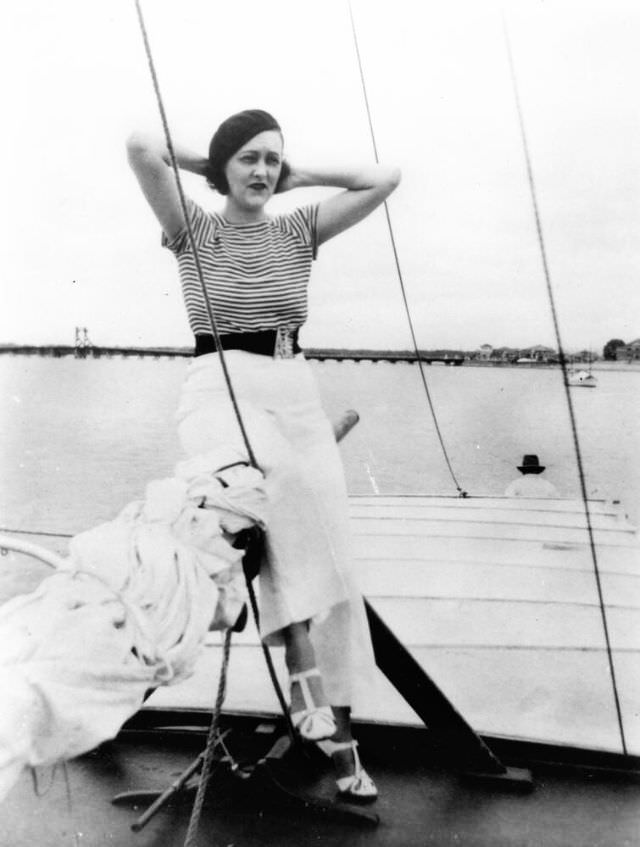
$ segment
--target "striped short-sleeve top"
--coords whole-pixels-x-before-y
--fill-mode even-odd
[[[306,321],[308,305],[307,293],[312,263],[317,251],[317,205],[304,206],[288,213],[251,223],[232,223],[216,212],[207,212],[188,199],[188,211],[209,301],[220,333],[250,332],[282,326],[293,328],[301,326]],[[206,306],[186,226],[170,241],[163,235],[162,242],[177,258],[183,295],[190,326],[194,334],[211,332]]]

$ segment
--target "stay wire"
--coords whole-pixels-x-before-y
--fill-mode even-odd
[[[7,527],[0,527],[0,532],[5,533],[25,535],[35,535],[44,537],[61,538],[69,539],[73,537],[73,533],[67,533],[44,531],[39,531]]]
[[[428,385],[422,360],[420,356],[416,335],[407,296],[387,200],[383,202],[394,260],[414,351],[426,397],[436,432],[448,470],[460,497],[467,497],[468,493],[462,489],[455,475],[441,431]],[[372,117],[355,23],[351,2],[348,5],[359,72],[370,132],[375,161],[379,164],[379,158]]]
[[[209,321],[229,394],[251,465],[260,470],[251,446],[237,402],[228,370],[215,319],[206,287],[198,251],[189,217],[170,131],[153,59],[150,44],[142,10],[140,0],[134,0],[146,55],[172,167],[174,173],[181,206],[201,288],[206,306]],[[290,735],[293,735],[290,715],[267,645],[260,639],[270,678],[282,710]],[[255,596],[249,577],[245,579],[256,626],[259,632],[259,621]]]
[[[147,31],[141,7],[139,0],[134,0],[148,64],[173,172],[174,172],[179,199],[202,293],[204,299],[211,330],[219,357],[224,377],[230,398],[250,463],[255,468],[259,467],[252,448],[237,401],[229,373],[216,322],[206,287],[199,254],[189,216],[178,165],[154,63]]]
[[[586,525],[599,602],[618,725],[623,753],[627,755],[627,748],[608,624],[604,601],[603,591],[588,500],[584,467],[578,434],[577,423],[569,383],[566,358],[562,342],[559,323],[545,243],[531,158],[520,97],[515,66],[507,23],[503,12],[502,22],[509,67],[526,167],[527,175],[544,275],[560,362],[580,485],[581,495],[585,513]]]

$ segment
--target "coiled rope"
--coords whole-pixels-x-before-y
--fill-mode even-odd
[[[508,61],[525,161],[539,248],[561,368],[580,485],[581,496],[584,508],[589,544],[598,596],[617,718],[623,753],[627,755],[627,748],[611,644],[600,573],[588,500],[583,462],[579,440],[575,413],[569,384],[566,358],[562,342],[557,311],[547,256],[532,164],[525,126],[510,38],[506,20],[503,12],[502,21]]]
[[[153,58],[140,0],[134,0],[138,20],[143,40],[144,48],[160,115],[171,164],[175,177],[180,203],[201,289],[206,306],[208,319],[222,368],[228,392],[251,466],[259,469],[244,423],[237,401],[228,369],[213,310],[207,291],[199,255],[189,216],[170,130]],[[268,646],[260,639],[261,646],[270,678],[282,710],[289,735],[294,742],[296,737],[288,708],[276,674]],[[204,796],[210,774],[210,765],[203,768],[191,817],[185,847],[190,847],[195,841]],[[222,665],[219,693],[212,718],[212,727],[217,727],[219,715],[223,702],[226,685],[227,661]],[[248,593],[256,627],[259,634],[259,622],[257,602],[251,579],[245,574]],[[211,729],[207,742],[205,760],[212,758],[216,742],[216,731]],[[227,630],[227,635],[230,643],[231,631]],[[228,648],[226,639],[224,649]]]
[[[419,351],[415,330],[402,273],[391,220],[388,204],[385,199],[384,208],[397,275],[413,347],[427,401],[436,432],[449,473],[460,497],[467,497],[468,493],[460,486],[453,469],[439,424],[427,381],[424,366]],[[356,55],[366,111],[375,161],[379,163],[378,151],[369,102],[353,12],[351,2],[349,2],[349,12]]]

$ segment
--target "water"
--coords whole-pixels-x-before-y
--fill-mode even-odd
[[[74,533],[113,517],[128,502],[142,496],[147,481],[169,475],[180,456],[173,416],[187,359],[109,359],[85,360],[7,356],[0,358],[3,445],[0,457],[0,521],[3,527]],[[525,453],[537,453],[547,468],[546,475],[564,496],[579,496],[579,483],[564,391],[558,370],[431,366],[425,373],[452,468],[461,487],[472,494],[502,494]],[[362,419],[342,448],[351,493],[457,493],[436,437],[417,366],[405,364],[313,362],[329,416],[336,417],[347,408],[357,409]],[[634,523],[640,518],[640,467],[637,423],[640,409],[640,371],[599,370],[596,390],[572,389],[589,496],[621,500]]]

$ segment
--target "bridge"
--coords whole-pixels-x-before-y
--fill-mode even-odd
[[[82,346],[62,345],[25,345],[13,344],[11,345],[0,345],[0,354],[19,355],[29,355],[58,358],[70,356],[77,358],[101,358],[124,357],[155,358],[167,357],[171,358],[180,357],[191,357],[193,353],[193,347],[160,347],[156,348],[142,347],[101,346],[93,345]]]
[[[328,348],[304,348],[305,358],[323,361],[327,360],[360,362],[364,361],[397,363],[395,362],[415,363],[418,359],[414,351],[378,350],[365,349],[361,350],[351,350]],[[464,361],[464,354],[459,351],[423,351],[418,351],[420,361],[427,364],[435,363],[456,366],[462,365]]]
[[[83,342],[81,337],[81,343],[76,345],[0,345],[0,354],[17,355],[30,355],[59,358],[70,356],[77,358],[103,358],[122,357],[145,358],[187,358],[193,355],[193,347],[141,347],[101,346]],[[359,349],[351,350],[332,348],[310,348],[303,350],[307,359],[320,361],[355,362],[367,362],[414,363],[418,360],[414,351],[408,351]],[[458,351],[419,351],[419,360],[426,364],[441,364],[460,367],[464,361],[464,354]]]

